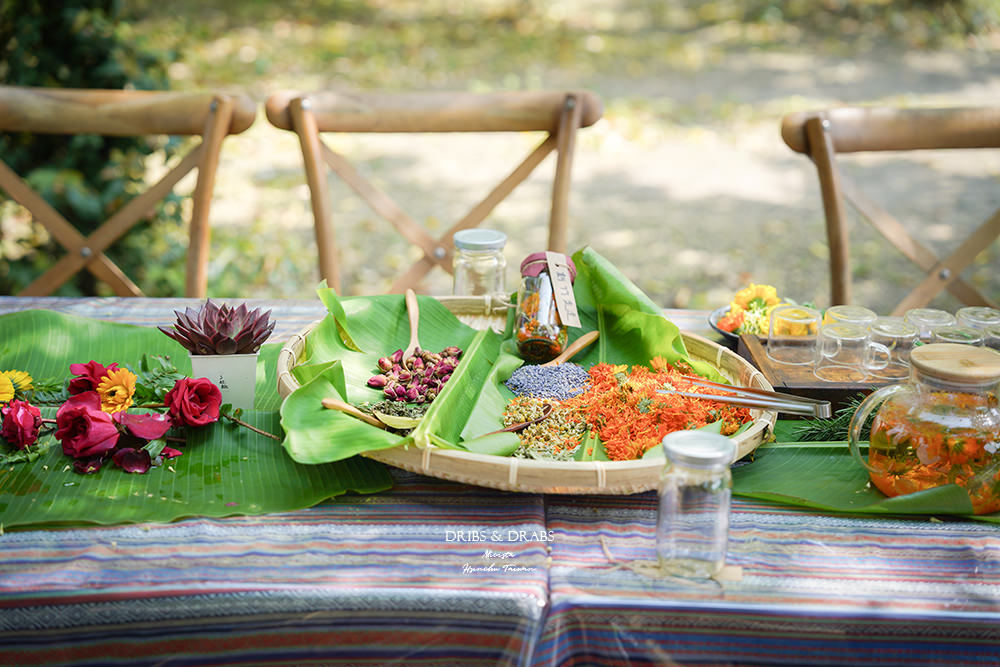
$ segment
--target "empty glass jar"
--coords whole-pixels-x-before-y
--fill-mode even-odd
[[[505,285],[506,262],[503,252],[507,239],[505,234],[499,231],[484,229],[467,229],[456,232],[453,238],[456,251],[453,260],[453,294],[464,296],[482,296],[487,295],[499,298],[506,296]]]
[[[724,568],[728,542],[731,484],[730,466],[736,454],[735,442],[721,435],[697,430],[673,432],[664,437],[662,443],[667,462],[661,474],[658,491],[659,503],[656,537],[656,545],[661,572],[667,575],[693,577],[712,577]]]

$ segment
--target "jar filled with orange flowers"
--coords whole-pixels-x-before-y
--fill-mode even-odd
[[[519,355],[530,363],[543,363],[556,357],[565,349],[568,339],[568,328],[560,314],[557,302],[559,296],[550,271],[550,256],[554,253],[537,252],[526,256],[521,265],[521,282],[517,297],[516,326],[516,341]],[[569,291],[576,276],[576,268],[571,259],[559,254],[560,267],[568,270]]]

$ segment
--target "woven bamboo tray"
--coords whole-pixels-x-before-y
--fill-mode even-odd
[[[434,446],[420,447],[410,444],[362,454],[367,457],[413,472],[459,482],[510,491],[573,494],[631,494],[656,488],[663,460],[568,462],[543,461],[477,454]],[[690,356],[712,364],[735,385],[772,390],[764,375],[742,357],[702,336],[681,332]],[[475,328],[501,329],[506,318],[507,304],[476,297],[438,297],[463,322]],[[314,323],[292,337],[280,351],[277,364],[279,393],[283,398],[299,387],[291,372],[304,348],[306,335],[319,323]],[[752,409],[754,421],[750,428],[732,438],[737,446],[736,460],[746,456],[764,441],[775,425],[776,412]]]

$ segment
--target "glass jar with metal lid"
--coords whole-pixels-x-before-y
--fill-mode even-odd
[[[661,474],[658,490],[659,502],[656,537],[657,553],[662,574],[675,576],[710,577],[721,571],[724,566],[728,542],[729,518],[732,485],[730,467],[736,454],[736,446],[732,440],[718,434],[697,430],[671,432],[663,438],[662,443],[667,462]]]
[[[506,297],[505,282],[506,260],[503,253],[507,238],[503,232],[485,229],[467,229],[456,232],[453,238],[456,251],[453,260],[453,294],[464,296],[489,296],[501,298]]]

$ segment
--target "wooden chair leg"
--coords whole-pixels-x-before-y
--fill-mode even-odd
[[[809,152],[817,168],[825,217],[830,258],[831,296],[832,305],[852,303],[851,271],[849,253],[849,237],[848,228],[839,181],[839,175],[835,162],[835,152],[832,140],[826,129],[827,120],[813,117],[805,124],[809,145]]]
[[[549,250],[562,253],[567,253],[568,204],[576,134],[581,122],[581,108],[575,95],[567,95],[558,126],[557,147],[557,160],[554,180],[548,246]]]
[[[207,266],[209,257],[210,239],[209,214],[222,143],[230,125],[233,113],[233,100],[225,96],[217,96],[212,101],[203,136],[196,184],[193,196],[193,207],[189,233],[189,243],[185,284],[185,296],[190,297],[205,298],[207,291]]]
[[[341,289],[339,260],[335,234],[332,221],[332,211],[328,186],[323,165],[321,145],[315,117],[309,107],[308,98],[296,98],[290,102],[289,109],[294,130],[299,138],[314,220],[315,234],[318,248],[319,268],[320,276],[339,294]]]

